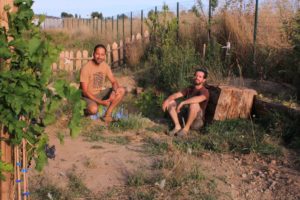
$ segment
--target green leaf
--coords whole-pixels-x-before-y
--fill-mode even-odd
[[[41,40],[39,38],[35,37],[33,38],[30,40],[29,39],[28,47],[30,55],[32,55],[38,50],[40,45],[41,45]]]
[[[5,60],[6,60],[12,57],[12,54],[9,49],[4,47],[0,47],[0,57],[4,59]]]

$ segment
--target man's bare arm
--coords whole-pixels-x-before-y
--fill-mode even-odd
[[[163,102],[162,106],[162,110],[165,112],[170,101],[175,100],[184,96],[183,92],[181,91],[179,92],[177,92],[171,95]]]
[[[186,101],[183,101],[179,104],[177,108],[177,112],[180,112],[180,110],[182,107],[183,106],[189,104],[191,104],[200,103],[208,99],[207,98],[205,95],[198,95],[200,96],[195,96],[185,100]]]
[[[117,90],[119,87],[119,85],[112,72],[111,71],[110,69],[107,75],[108,78],[112,85],[113,91],[117,91]]]

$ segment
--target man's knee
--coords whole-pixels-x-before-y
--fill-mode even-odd
[[[116,92],[117,95],[124,96],[126,91],[124,87],[119,87]]]
[[[194,103],[192,104],[191,105],[190,103],[189,108],[190,113],[192,111],[193,112],[197,112],[198,113],[201,109],[199,103]]]
[[[170,100],[167,106],[168,111],[170,111],[170,109],[178,107],[177,106],[177,104],[175,100],[171,100],[171,102]]]
[[[88,105],[87,109],[89,114],[97,114],[98,110],[98,106],[95,104],[92,104]]]

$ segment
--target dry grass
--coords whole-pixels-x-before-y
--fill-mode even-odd
[[[292,47],[285,29],[285,25],[289,23],[294,14],[294,8],[291,0],[266,0],[259,6],[259,17],[257,35],[257,66],[265,66],[270,72],[277,63],[281,63],[286,51],[290,51]],[[231,61],[236,67],[238,62],[243,69],[253,66],[252,60],[253,58],[253,42],[254,20],[254,4],[250,4],[244,7],[237,3],[232,3],[232,5],[226,8],[219,8],[213,15],[212,33],[217,39],[218,43],[225,46],[227,41],[230,41],[232,57]],[[117,19],[103,21],[101,27],[101,20],[96,20],[89,22],[81,19],[73,20],[65,20],[65,26],[70,28],[54,31],[46,31],[55,37],[52,37],[56,44],[61,44],[67,49],[88,49],[90,52],[96,43],[111,44],[118,39],[123,39],[123,19],[118,20],[119,33],[117,36]],[[207,44],[207,16],[202,15],[198,16],[191,12],[181,12],[180,17],[180,39],[184,41],[192,41],[198,52],[203,53],[203,44]],[[127,48],[127,59],[129,66],[137,66],[140,62],[142,56],[144,52],[144,46],[136,44]],[[141,31],[141,22],[140,17],[135,16],[133,20],[133,25],[132,32],[135,34]],[[130,35],[130,18],[124,19],[124,32],[126,38]],[[167,13],[169,20],[177,16],[172,13]],[[148,28],[144,20],[144,31]]]

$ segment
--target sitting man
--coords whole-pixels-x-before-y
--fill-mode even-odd
[[[197,69],[194,74],[194,82],[193,86],[191,86],[181,91],[175,93],[169,96],[162,104],[162,108],[164,112],[167,110],[175,126],[173,130],[169,131],[169,135],[172,136],[176,135],[181,137],[186,136],[191,128],[197,130],[201,128],[204,124],[205,111],[209,98],[209,92],[204,86],[207,76],[207,72],[203,69]],[[184,127],[182,128],[179,122],[178,114],[181,110],[184,105],[188,105],[188,113],[187,120],[185,124],[183,124]],[[185,97],[185,99],[177,105],[175,100],[182,97]]]
[[[106,49],[104,45],[100,44],[95,46],[93,54],[93,59],[83,66],[80,72],[80,86],[84,100],[87,102],[87,108],[86,110],[88,114],[97,114],[98,110],[98,105],[102,105],[107,107],[106,112],[102,119],[108,124],[112,121],[112,112],[121,101],[125,94],[125,89],[122,87],[120,87],[111,70],[109,66],[105,61],[106,59]],[[106,76],[112,84],[112,88],[105,88],[104,85]]]

